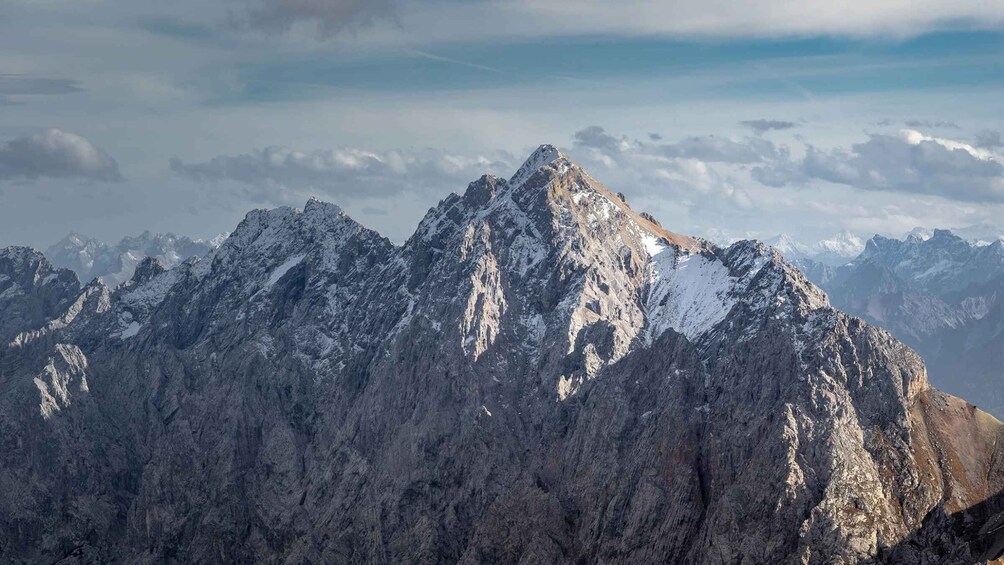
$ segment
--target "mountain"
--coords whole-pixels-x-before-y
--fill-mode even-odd
[[[865,246],[865,243],[863,239],[845,230],[843,230],[831,238],[820,241],[814,246],[812,258],[817,261],[827,264],[841,264],[861,253]]]
[[[854,258],[864,250],[865,242],[861,237],[844,230],[830,238],[818,241],[812,244],[801,243],[787,234],[780,234],[765,241],[767,244],[776,249],[787,259],[793,261],[807,260],[829,266],[839,266]]]
[[[740,241],[725,248],[668,231],[635,211],[552,146],[541,146],[509,180],[485,175],[431,209],[402,247],[357,224],[335,205],[310,200],[303,209],[252,210],[220,248],[166,270],[154,257],[142,260],[130,282],[113,289],[97,280],[78,290],[69,271],[55,271],[38,253],[18,247],[0,251],[0,309],[20,314],[0,360],[0,557],[4,562],[253,563],[865,563],[971,563],[999,556],[1004,425],[975,407],[929,387],[921,358],[889,334],[830,307],[825,294],[762,242]]]
[[[812,247],[802,243],[787,234],[780,234],[772,238],[768,239],[765,243],[775,249],[786,258],[791,259],[808,257],[812,255]]]
[[[115,286],[129,280],[140,261],[146,257],[156,257],[165,267],[170,268],[193,256],[204,255],[216,247],[225,239],[226,235],[210,240],[193,240],[187,237],[170,234],[152,234],[148,231],[134,237],[125,237],[117,244],[112,246],[92,238],[72,233],[47,249],[44,254],[57,267],[72,269],[84,281],[99,277],[108,286]]]
[[[826,290],[835,306],[884,328],[919,352],[927,363],[932,383],[949,392],[974,400],[991,413],[1004,418],[1004,359],[1001,355],[1004,344],[1004,241],[998,240],[986,245],[970,242],[948,230],[933,230],[926,239],[914,233],[902,240],[876,236],[869,241],[863,253],[851,263],[838,268],[826,268],[803,261],[804,274]]]
[[[1004,239],[1004,230],[989,224],[977,224],[961,228],[954,228],[947,230],[976,246],[982,246],[989,245],[998,240]],[[917,227],[906,234],[907,238],[914,236],[925,240],[931,237],[935,229]]]

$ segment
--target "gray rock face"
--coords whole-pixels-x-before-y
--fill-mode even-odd
[[[303,208],[251,212],[217,251],[167,270],[148,259],[129,283],[111,290],[97,282],[61,302],[55,311],[24,318],[0,354],[0,559],[12,562],[259,563],[737,563],[975,562],[994,556],[994,537],[971,526],[991,523],[1001,509],[992,499],[1002,488],[999,421],[929,387],[920,358],[888,334],[830,308],[825,295],[762,243],[743,241],[726,248],[666,231],[630,208],[551,146],[542,146],[510,180],[485,176],[429,211],[412,238],[399,248],[350,219],[338,207],[312,200]],[[20,311],[34,312],[36,302],[18,297]],[[22,296],[42,294],[38,280]]]
[[[54,268],[41,254],[28,248],[17,247],[0,248],[0,341],[8,342],[21,331],[37,328],[62,315],[78,296],[80,283],[72,271]]]
[[[932,383],[939,388],[971,400],[996,416],[1004,416],[1004,257],[1004,241],[996,240],[988,245],[975,245],[946,230],[935,230],[930,238],[910,237],[902,241],[877,236],[869,241],[862,255],[847,265],[832,269],[802,260],[800,266],[808,277],[826,290],[835,306],[888,330],[920,353],[927,363]]]

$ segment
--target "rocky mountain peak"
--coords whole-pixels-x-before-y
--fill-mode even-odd
[[[23,260],[26,284],[8,295],[0,252],[0,336],[16,330],[18,347],[0,349],[0,425],[4,484],[25,497],[0,497],[0,559],[167,563],[181,555],[198,562],[502,562],[859,563],[893,554],[897,563],[940,543],[961,563],[983,554],[947,518],[1002,490],[1001,423],[926,386],[924,363],[890,335],[830,308],[825,295],[765,244],[746,240],[725,248],[667,231],[633,209],[552,146],[538,148],[510,180],[485,175],[431,209],[406,245],[398,247],[349,218],[339,207],[312,199],[301,209],[252,210],[220,248],[164,271],[154,260],[141,261],[132,281],[111,291],[99,281],[68,294],[44,291],[54,280]]]
[[[559,162],[566,165],[570,163],[569,159],[553,145],[549,144],[544,144],[535,149],[511,178],[510,177],[509,183],[514,186],[520,186],[533,175],[542,168],[553,165]]]
[[[495,199],[500,189],[505,189],[508,185],[506,180],[489,174],[485,174],[477,180],[470,183],[463,197],[466,206],[473,209],[482,208],[488,205],[488,203]]]
[[[157,258],[153,257],[147,257],[140,262],[137,266],[131,280],[132,285],[137,285],[146,283],[167,270]]]

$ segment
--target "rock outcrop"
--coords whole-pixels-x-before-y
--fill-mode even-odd
[[[1004,241],[975,245],[946,230],[934,230],[929,238],[914,236],[899,240],[876,236],[869,240],[864,253],[846,265],[834,269],[805,259],[798,262],[805,275],[825,289],[836,307],[884,328],[922,355],[929,370],[932,385],[975,402],[983,409],[999,417],[1004,417],[1004,262]]]

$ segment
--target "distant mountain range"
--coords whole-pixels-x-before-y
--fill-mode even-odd
[[[187,237],[145,231],[137,236],[124,238],[114,246],[73,232],[44,251],[54,266],[73,270],[83,282],[97,278],[112,287],[127,281],[132,277],[137,265],[146,257],[154,257],[166,268],[171,268],[191,257],[204,255],[217,247],[226,237],[226,233],[210,240],[193,240]]]
[[[840,265],[857,256],[865,248],[865,241],[860,237],[846,230],[840,232],[832,237],[809,244],[802,243],[786,234],[780,234],[764,242],[775,248],[786,258],[790,260],[809,259],[827,265]]]
[[[964,231],[966,238],[947,230],[915,230],[902,240],[878,236],[871,238],[860,255],[843,265],[834,266],[803,255],[791,259],[808,278],[825,290],[836,307],[887,329],[918,352],[926,361],[932,383],[942,389],[971,400],[998,417],[1004,417],[1004,242],[991,227],[978,226]]]
[[[1004,230],[996,226],[987,224],[979,224],[961,228],[952,228],[948,231],[976,246],[982,246],[989,245],[998,240],[1004,239]],[[914,229],[906,235],[906,238],[915,237],[925,240],[933,236],[936,229],[919,227]]]
[[[845,229],[829,238],[809,243],[795,238],[788,234],[782,233],[766,239],[765,243],[775,248],[787,259],[791,261],[808,260],[830,266],[840,266],[849,262],[865,250],[867,239]],[[980,224],[947,230],[976,247],[986,246],[1004,238],[1004,230],[990,224]],[[933,236],[937,229],[918,227],[905,234],[904,239],[912,239],[927,240]]]

